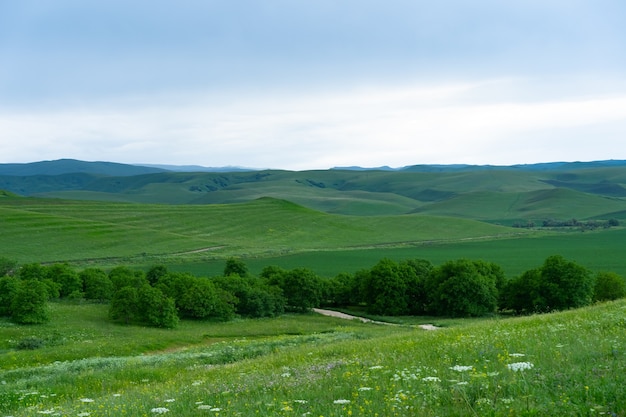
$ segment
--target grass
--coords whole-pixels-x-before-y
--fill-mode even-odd
[[[196,205],[180,206],[111,203],[39,199],[10,199],[1,201],[0,210],[2,233],[0,240],[4,256],[17,260],[22,263],[64,261],[76,262],[101,261],[112,263],[148,263],[171,262],[210,257],[223,259],[227,256],[273,256],[306,251],[351,249],[384,246],[400,246],[416,242],[444,241],[483,237],[513,237],[532,233],[524,230],[518,230],[471,220],[419,215],[385,216],[370,217],[334,215],[311,210],[283,200],[266,198],[242,204],[200,206]]]
[[[577,416],[626,415],[626,300],[573,311],[512,319],[495,318],[454,324],[441,330],[429,332],[409,327],[366,324],[310,315],[303,316],[301,324],[307,333],[296,335],[269,335],[265,331],[267,322],[243,321],[236,326],[266,333],[261,337],[242,337],[209,344],[186,340],[189,329],[169,332],[176,341],[162,342],[166,334],[142,328],[119,326],[119,331],[142,341],[142,346],[120,355],[95,354],[86,342],[107,326],[96,319],[101,313],[97,306],[55,305],[56,316],[75,315],[84,308],[91,320],[75,318],[64,325],[65,344],[43,348],[60,353],[70,345],[78,346],[74,358],[53,362],[29,363],[0,370],[0,414],[17,416],[47,414],[93,416],[148,416],[166,413],[170,415],[349,416],[453,415],[457,416],[544,415]],[[204,333],[224,335],[224,324],[191,323],[204,328]],[[295,325],[292,316],[272,320],[278,324],[285,319],[289,327]],[[0,331],[3,336],[13,327],[4,325]],[[156,351],[150,348],[151,343],[160,346]],[[18,353],[10,349],[4,356]]]

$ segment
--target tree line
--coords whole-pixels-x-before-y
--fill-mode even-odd
[[[367,313],[381,315],[426,315],[464,317],[479,316],[500,312],[527,314],[581,307],[597,301],[612,300],[626,296],[626,284],[622,277],[612,272],[593,272],[558,255],[547,257],[542,265],[508,280],[501,267],[494,263],[480,260],[458,259],[436,266],[423,259],[395,261],[384,257],[372,267],[352,273],[342,273],[331,279],[323,279],[307,268],[284,269],[276,266],[266,266],[257,277],[250,274],[244,262],[235,258],[227,259],[222,276],[198,277],[188,273],[172,272],[162,265],[153,266],[144,272],[121,265],[108,271],[98,268],[88,268],[78,271],[65,264],[43,265],[36,263],[21,265],[0,257],[0,316],[10,317],[15,323],[26,324],[46,323],[49,319],[48,301],[59,299],[108,303],[110,320],[125,324],[138,324],[167,328],[176,327],[180,319],[205,320],[229,320],[235,317],[274,317],[287,311],[304,312],[319,306],[340,307],[365,306]]]

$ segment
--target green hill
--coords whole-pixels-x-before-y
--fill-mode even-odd
[[[361,249],[371,247],[392,247],[425,242],[446,242],[479,237],[508,237],[525,232],[472,220],[414,214],[386,216],[350,216],[330,214],[314,210],[283,200],[264,198],[245,203],[204,205],[165,205],[110,203],[45,199],[22,198],[0,201],[0,213],[2,232],[0,239],[3,255],[23,262],[32,261],[48,262],[69,260],[74,261],[108,257],[188,258],[210,251],[213,256],[239,255],[244,256],[269,256],[306,251],[329,251],[341,249]]]

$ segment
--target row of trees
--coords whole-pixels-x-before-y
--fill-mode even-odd
[[[352,274],[343,273],[331,279],[322,279],[309,269],[299,268],[288,270],[273,266],[265,267],[257,278],[252,276],[243,262],[234,258],[227,260],[223,275],[210,278],[169,271],[165,266],[154,266],[146,272],[121,266],[106,272],[99,268],[88,268],[78,272],[64,264],[49,265],[27,264],[17,268],[15,264],[0,257],[0,316],[10,316],[15,322],[27,324],[46,322],[49,318],[46,301],[52,299],[88,300],[93,302],[110,303],[109,316],[113,321],[170,328],[176,326],[180,319],[213,320],[229,320],[236,316],[251,317],[269,317],[282,314],[286,310],[303,312],[322,305],[338,307],[364,305],[369,313],[383,315],[404,315],[479,316],[500,311],[511,311],[517,313],[532,313],[580,307],[594,302],[626,297],[626,285],[623,278],[612,272],[592,273],[585,268],[560,256],[551,256],[540,266],[512,279],[507,279],[502,269],[496,263],[464,259],[449,261],[436,267],[426,260],[407,260],[399,262],[384,258],[372,267]]]

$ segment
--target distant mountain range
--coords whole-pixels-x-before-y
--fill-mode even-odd
[[[163,204],[225,204],[246,202],[264,197],[286,200],[322,212],[355,215],[389,215],[417,213],[469,218],[504,224],[551,218],[558,219],[615,218],[626,221],[626,160],[614,160],[583,162],[560,162],[504,166],[482,165],[417,165],[395,168],[338,167],[326,170],[295,171],[279,170],[260,170],[232,167],[213,168],[196,166],[152,165],[148,166],[62,159],[22,164],[0,164],[0,191],[0,198],[18,198],[24,196],[78,200],[89,200]]]
[[[91,174],[109,176],[129,176],[168,172],[213,172],[218,173],[264,171],[268,169],[247,168],[234,166],[216,167],[208,167],[196,165],[139,164],[128,164],[100,161],[91,162],[72,159],[58,159],[60,160],[42,161],[27,163],[0,163],[0,176],[34,176],[38,175]],[[500,170],[542,171],[579,169],[622,166],[626,166],[626,160],[601,160],[603,161],[579,162],[555,162],[501,166],[497,165],[441,164],[427,164],[413,165],[395,168],[387,166],[375,167],[362,167],[358,166],[334,167],[329,169],[336,171],[383,171],[396,172],[400,171],[409,172],[462,172]]]

